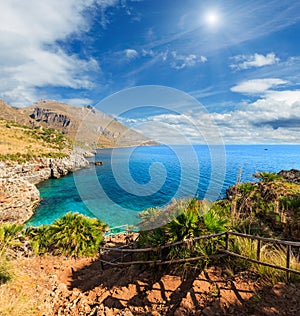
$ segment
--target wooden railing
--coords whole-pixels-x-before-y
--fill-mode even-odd
[[[296,242],[267,238],[251,235],[228,231],[220,233],[197,237],[186,240],[164,245],[160,247],[138,248],[131,248],[133,244],[126,246],[117,248],[105,247],[100,247],[100,254],[109,253],[120,253],[120,257],[110,260],[105,260],[100,255],[100,259],[103,269],[105,265],[123,266],[137,264],[149,264],[160,265],[181,263],[193,261],[197,261],[210,258],[214,258],[228,256],[233,256],[258,264],[285,271],[287,280],[290,280],[290,273],[300,274],[300,270],[291,269],[291,261],[292,247],[298,248],[298,254],[300,251],[300,242]],[[225,248],[218,248],[218,253],[213,255],[201,256],[180,259],[164,260],[163,257],[163,250],[180,245],[188,245],[200,240],[206,240],[224,236],[225,240]],[[286,263],[285,267],[280,266],[262,261],[261,258],[261,251],[263,243],[282,245],[286,248]],[[249,257],[230,251],[230,243],[234,243],[235,237],[257,240],[256,255],[256,259]],[[133,260],[133,254],[150,253],[158,257],[156,260]],[[125,261],[126,258],[130,257],[129,261]]]
[[[300,274],[300,271],[298,270],[291,269],[290,265],[291,263],[291,259],[292,247],[296,247],[300,249],[300,242],[296,242],[280,240],[251,235],[234,232],[226,232],[226,245],[225,249],[221,251],[229,255],[244,259],[248,261],[266,266],[281,270],[286,271],[286,277],[288,281],[290,278],[290,273]],[[286,252],[286,266],[284,267],[262,261],[261,260],[261,250],[263,241],[270,244],[274,244],[281,245],[285,246]],[[236,253],[229,250],[229,242],[230,236],[235,236],[255,240],[257,241],[256,259],[251,258]]]

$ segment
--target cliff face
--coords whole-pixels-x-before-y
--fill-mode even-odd
[[[64,114],[58,113],[49,109],[46,109],[37,107],[33,109],[33,113],[29,116],[37,122],[44,122],[48,124],[48,125],[60,127],[65,128],[69,126],[71,122],[71,120],[68,116]]]
[[[34,209],[38,204],[40,200],[40,195],[38,190],[35,185],[49,178],[59,178],[71,172],[88,166],[90,164],[81,154],[75,153],[68,157],[60,159],[46,158],[40,159],[34,163],[16,164],[12,166],[7,166],[4,162],[0,163],[0,222],[8,221],[14,223],[24,223],[32,217],[34,213]]]

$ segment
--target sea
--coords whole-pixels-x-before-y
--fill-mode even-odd
[[[144,146],[133,148],[99,149],[94,157],[90,159],[90,168],[82,169],[59,179],[49,179],[38,185],[42,200],[35,211],[35,215],[26,223],[30,226],[37,226],[45,224],[49,224],[69,211],[78,212],[91,217],[96,217],[106,223],[111,227],[124,227],[128,225],[137,225],[139,221],[139,212],[151,207],[162,207],[177,199],[192,197],[214,201],[226,197],[226,189],[238,182],[259,181],[252,175],[260,171],[277,172],[281,170],[300,169],[300,145],[189,145],[174,145],[172,146]],[[95,165],[94,161],[101,161],[103,165]]]

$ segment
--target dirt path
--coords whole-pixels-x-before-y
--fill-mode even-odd
[[[43,257],[21,258],[16,261],[16,266],[26,277],[18,281],[19,287],[28,292],[35,304],[39,305],[34,314],[47,316],[58,315],[99,315],[103,316],[120,315],[174,315],[178,316],[197,315],[300,315],[300,285],[279,283],[272,287],[262,284],[254,273],[246,272],[229,277],[221,268],[211,267],[201,272],[190,272],[184,275],[171,271],[165,272],[147,267],[109,268],[101,271],[101,265],[97,258],[74,259],[60,257],[47,256]],[[4,290],[6,285],[1,285]]]

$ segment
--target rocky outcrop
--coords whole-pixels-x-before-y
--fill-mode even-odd
[[[81,155],[76,153],[71,155],[71,156],[67,158],[57,159],[50,159],[50,163],[51,177],[55,178],[59,178],[69,173],[89,166],[89,162]]]
[[[59,178],[69,173],[89,166],[89,162],[80,154],[74,153],[68,157],[57,159],[59,158],[41,158],[34,162],[22,164],[15,164],[12,166],[6,166],[3,162],[0,166],[0,178],[20,178],[28,181],[33,184],[37,184],[47,179],[52,178]]]
[[[283,177],[286,181],[298,184],[300,184],[300,170],[294,169],[290,169],[292,170],[282,170],[277,174]]]
[[[52,109],[48,109],[37,107],[36,107],[33,112],[30,116],[33,119],[38,122],[42,122],[53,125],[57,125],[57,126],[65,128],[69,126],[71,124],[71,120],[67,115],[50,110]]]
[[[40,194],[36,186],[23,179],[9,178],[2,178],[0,181],[0,222],[15,222],[22,223],[26,221],[32,217],[34,209],[40,200]]]
[[[82,154],[74,153],[68,157],[59,159],[47,158],[42,158],[34,162],[22,164],[15,164],[12,166],[8,166],[4,163],[0,161],[0,222],[8,221],[22,223],[28,220],[33,215],[34,209],[40,201],[40,195],[38,190],[34,185],[50,178],[59,178],[69,173],[89,166],[89,162],[84,158]]]

